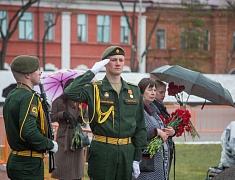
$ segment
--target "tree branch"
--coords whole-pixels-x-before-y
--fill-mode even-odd
[[[150,45],[151,38],[155,29],[158,22],[160,18],[161,14],[159,12],[158,16],[155,21],[152,29],[149,35],[146,47],[145,51],[142,53],[141,58],[141,62],[144,56],[147,52]]]
[[[22,6],[14,15],[11,19],[8,26],[7,31],[8,38],[10,38],[17,28],[18,24],[20,19],[28,9],[28,8],[32,6],[32,4],[36,3],[39,0],[30,0],[24,5],[22,5]],[[15,23],[13,26],[14,21]]]

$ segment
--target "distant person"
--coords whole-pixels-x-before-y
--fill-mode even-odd
[[[84,151],[82,147],[77,147],[72,143],[72,139],[74,135],[77,126],[82,124],[81,111],[81,103],[76,102],[68,99],[62,94],[53,101],[52,105],[51,114],[51,118],[52,122],[58,122],[59,126],[57,132],[56,140],[58,144],[59,149],[55,156],[55,160],[57,167],[52,173],[50,177],[62,180],[81,180],[84,176]],[[65,88],[75,79],[70,79],[65,82],[64,88]],[[85,108],[82,109],[85,110]]]
[[[25,179],[42,180],[44,179],[44,153],[48,150],[55,153],[58,149],[57,143],[47,138],[47,126],[42,106],[41,99],[35,91],[33,90],[34,86],[38,85],[40,82],[41,71],[39,69],[39,61],[37,57],[24,55],[15,57],[11,64],[11,70],[18,86],[7,95],[3,108],[3,114],[5,125],[6,133],[9,145],[12,150],[8,158],[7,165],[7,174],[10,179],[17,180],[17,179],[21,180]]]
[[[222,169],[228,168],[234,165],[235,165],[235,121],[232,121],[226,128],[221,137],[221,141],[222,151],[220,161],[219,168]]]
[[[159,136],[163,141],[163,143],[159,151],[155,153],[153,157],[152,157],[154,161],[154,170],[152,171],[145,171],[141,172],[137,180],[168,180],[169,178],[170,164],[170,151],[168,141],[169,136],[172,136],[175,132],[173,128],[167,127],[159,116],[160,112],[159,110],[154,103],[153,103],[156,97],[157,87],[155,80],[150,78],[143,78],[139,83],[138,85],[140,89],[141,93],[143,97],[144,109],[144,114],[147,133],[147,137],[148,145],[155,136]],[[145,157],[148,154],[144,154]]]
[[[163,82],[159,80],[155,80],[156,84],[156,96],[154,101],[153,102],[157,107],[160,113],[158,114],[161,115],[166,119],[167,119],[171,116],[170,115],[167,110],[166,107],[163,102],[165,97],[166,89],[166,84]],[[172,160],[174,156],[175,149],[175,145],[174,142],[172,138],[175,134],[172,134],[174,135],[168,137],[168,142],[170,150],[170,166],[169,171],[171,168]],[[173,131],[173,128],[169,127],[164,130],[168,131]]]
[[[139,163],[141,159],[142,150],[146,148],[146,132],[144,119],[142,98],[139,88],[135,85],[129,83],[122,79],[121,75],[125,62],[125,53],[124,49],[118,46],[109,46],[103,53],[100,61],[95,63],[93,67],[85,73],[77,78],[65,89],[64,93],[67,98],[75,101],[87,103],[91,129],[94,136],[90,146],[90,150],[88,158],[88,174],[91,180],[130,180],[132,175],[137,178],[140,172],[139,167]],[[106,67],[106,75],[102,81],[92,82],[91,81],[94,77],[103,67]]]
[[[168,119],[170,116],[170,115],[167,110],[166,107],[163,102],[165,98],[166,88],[166,84],[163,82],[159,80],[155,80],[156,84],[156,95],[155,99],[153,103],[157,106],[162,116],[163,114],[164,118]]]
[[[233,180],[234,178],[235,172],[234,174],[235,164],[235,121],[232,121],[226,128],[222,134],[221,139],[222,153],[221,151],[220,164],[216,167],[210,167],[208,171],[207,180],[211,179],[220,180]]]

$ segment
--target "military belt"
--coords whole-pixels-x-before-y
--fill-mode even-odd
[[[115,138],[103,136],[98,135],[94,135],[93,138],[93,140],[105,143],[117,145],[125,145],[131,143],[131,137],[125,138]]]
[[[14,150],[10,153],[22,156],[33,157],[38,157],[43,159],[44,158],[44,154],[43,153],[39,153],[35,151],[28,150],[20,151],[19,151]]]

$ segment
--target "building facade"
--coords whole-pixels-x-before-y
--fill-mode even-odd
[[[9,70],[9,64],[15,56],[22,54],[34,55],[40,57],[41,65],[45,63],[45,70],[52,70],[64,68],[79,69],[86,69],[91,68],[93,64],[101,59],[102,52],[109,46],[116,45],[123,47],[126,53],[126,62],[125,71],[130,71],[130,61],[132,45],[132,40],[130,36],[130,32],[128,28],[128,24],[121,7],[118,2],[77,1],[71,1],[71,3],[63,4],[54,4],[49,1],[42,1],[39,3],[35,3],[24,13],[19,22],[18,27],[10,39],[8,44],[5,62],[5,68]],[[0,21],[2,25],[3,34],[5,33],[12,17],[15,15],[20,6],[21,1],[0,1]],[[124,3],[125,11],[131,20],[133,7],[133,3]],[[134,22],[136,25],[133,30],[136,35],[138,34],[138,24],[139,18],[137,13]],[[146,37],[144,31],[142,39]],[[43,60],[43,52],[45,56],[45,60]],[[56,20],[56,23],[53,27],[52,25]],[[0,43],[0,49],[3,44]],[[46,30],[49,32],[45,35]],[[143,30],[146,29],[144,25]],[[2,41],[1,36],[0,37],[0,41]],[[138,59],[136,55],[135,60]],[[51,28],[46,29],[51,26]]]
[[[191,34],[196,33],[201,35],[190,38],[186,32],[189,32],[182,25],[183,18],[187,17],[186,13],[179,0],[164,0],[166,1],[154,0],[151,5],[148,1],[138,1],[134,23],[135,23],[134,32],[137,38],[137,46],[133,48],[131,34],[127,22],[122,9],[118,1],[84,1],[76,0],[65,4],[54,4],[49,1],[40,1],[40,3],[35,3],[24,15],[19,22],[16,30],[9,41],[5,61],[5,68],[9,70],[9,64],[15,56],[22,54],[34,55],[39,57],[41,62],[41,66],[45,66],[45,70],[52,70],[64,68],[79,69],[90,69],[95,62],[100,60],[102,52],[110,45],[117,45],[123,47],[126,52],[126,65],[125,70],[130,72],[130,62],[132,49],[136,49],[135,60],[135,66],[138,66],[139,72],[148,73],[160,66],[167,64],[177,64],[206,73],[213,74],[220,74],[235,73],[235,57],[234,53],[235,45],[235,31],[234,10],[230,8],[224,3],[210,0],[208,5],[204,9],[198,10],[199,14],[208,10],[211,12],[199,19],[206,24],[202,27],[189,30]],[[0,3],[0,19],[2,32],[5,33],[11,19],[15,14],[21,5],[21,1],[12,1],[2,0]],[[128,1],[124,3],[124,9],[131,20],[133,9],[133,1]],[[57,18],[56,24],[53,27],[48,29],[48,34],[44,37],[46,29],[54,23]],[[156,28],[152,28],[159,14],[160,15]],[[146,56],[141,56],[149,42],[149,46],[146,51]],[[0,33],[0,49],[2,45],[2,39]],[[187,50],[193,47],[194,53]],[[152,37],[148,37],[152,32]],[[187,59],[183,62],[181,59]]]
[[[235,56],[234,52],[235,48],[235,23],[234,19],[235,15],[235,9],[230,8],[226,2],[221,3],[217,2],[217,5],[207,4],[202,9],[193,9],[198,12],[193,15],[199,19],[195,20],[189,18],[192,14],[192,8],[189,13],[186,8],[179,4],[163,4],[158,7],[152,7],[147,9],[147,27],[146,29],[147,37],[153,27],[153,23],[158,15],[160,15],[156,28],[150,41],[150,45],[147,53],[146,62],[146,71],[150,72],[157,67],[167,64],[177,64],[177,62],[188,68],[197,70],[203,73],[216,74],[225,74],[230,73],[235,74]],[[193,27],[192,23],[198,23],[198,26]],[[183,61],[181,60],[187,56],[187,61]],[[216,1],[211,1],[212,3],[216,3]],[[192,51],[189,51],[190,46]],[[185,26],[186,22],[188,27]],[[193,34],[198,33],[193,36]]]

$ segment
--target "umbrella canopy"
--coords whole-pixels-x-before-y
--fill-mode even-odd
[[[84,74],[85,71],[83,70],[77,70],[65,69],[61,69],[59,70],[54,72],[41,78],[41,83],[43,84],[47,97],[52,101],[54,100],[63,93],[63,88],[67,80],[76,78],[78,76]],[[35,90],[41,93],[38,87],[36,87]]]
[[[190,95],[194,95],[203,98],[212,102],[216,104],[223,105],[228,105],[234,107],[234,103],[232,97],[230,93],[227,89],[223,88],[221,84],[204,76],[204,75],[198,72],[187,69],[177,65],[172,66],[168,65],[166,65],[158,68],[152,71],[151,74],[152,74],[159,78],[159,79],[168,83],[173,82],[177,85],[184,85],[185,87],[185,92]]]

